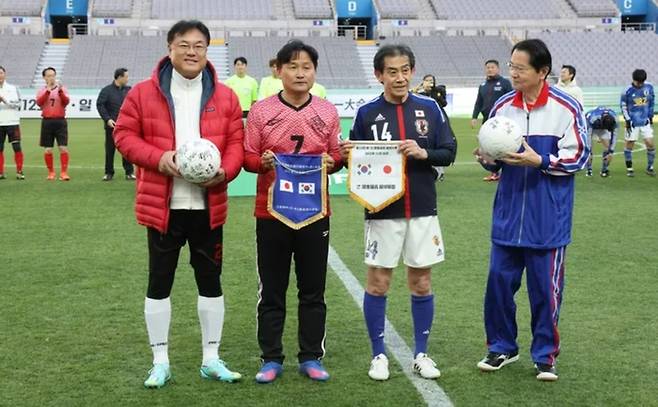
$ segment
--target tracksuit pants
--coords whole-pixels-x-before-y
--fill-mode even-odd
[[[560,350],[560,339],[558,329],[558,323],[564,284],[564,263],[566,246],[550,249],[535,249],[519,247],[504,246],[492,243],[489,274],[484,304],[484,320],[489,352],[509,353],[518,351],[517,334],[515,294],[520,287],[524,268],[526,272],[527,289],[531,308],[531,328],[532,334],[531,355],[534,362],[554,365]]]
[[[289,282],[291,259],[294,258],[298,303],[298,336],[299,348],[298,359],[300,363],[315,359],[321,359],[324,355],[324,348],[326,309],[324,298],[329,238],[329,218],[326,217],[298,230],[294,230],[278,220],[268,219],[257,219],[256,227],[259,287],[259,296],[257,310],[258,327],[257,331],[258,341],[262,352],[261,357],[265,363],[272,361],[282,363],[284,359],[282,339],[286,313],[286,294]]]

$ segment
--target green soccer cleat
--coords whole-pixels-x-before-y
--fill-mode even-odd
[[[242,377],[240,373],[230,371],[227,367],[224,361],[220,359],[214,359],[209,362],[202,365],[200,369],[200,373],[201,377],[205,379],[216,380],[226,382],[232,382],[239,381]]]
[[[160,388],[164,386],[171,378],[171,374],[169,364],[154,364],[152,368],[149,371],[149,377],[145,380],[144,385],[147,388]]]

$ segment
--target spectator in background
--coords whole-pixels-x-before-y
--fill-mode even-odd
[[[278,76],[277,69],[277,60],[278,59],[274,58],[269,60],[269,67],[271,71],[271,75],[262,78],[259,86],[258,93],[258,99],[259,101],[276,94],[283,89],[283,85],[281,80]]]
[[[104,123],[105,137],[105,173],[102,179],[104,181],[112,181],[114,174],[114,156],[116,148],[113,137],[113,133],[120,109],[127,94],[131,87],[127,85],[129,78],[127,68],[117,68],[114,73],[114,82],[104,87],[99,94],[97,101],[97,109]],[[122,156],[122,162],[125,173],[126,180],[135,180],[134,170],[133,166],[126,158]]]
[[[570,65],[563,65],[560,72],[560,78],[556,86],[561,90],[575,98],[581,105],[581,109],[584,103],[584,102],[582,89],[577,85],[575,78],[576,74],[576,70],[574,66]]]
[[[55,180],[56,175],[54,169],[52,149],[56,140],[60,153],[61,170],[59,180],[68,182],[70,178],[67,172],[69,160],[68,143],[68,131],[67,122],[65,118],[65,109],[69,102],[70,98],[67,91],[56,78],[57,73],[54,67],[47,67],[41,72],[45,82],[45,86],[37,92],[36,103],[42,110],[41,114],[42,118],[40,140],[40,146],[45,148],[44,158],[48,172],[47,180]]]
[[[20,142],[21,135],[19,126],[20,122],[20,93],[17,87],[6,82],[6,72],[4,67],[0,66],[0,180],[5,179],[4,170],[4,146],[6,137],[14,150],[14,158],[16,166],[16,177],[19,181],[25,179],[22,169],[23,165],[23,154]]]
[[[243,118],[246,118],[251,107],[258,99],[258,84],[256,80],[247,74],[247,59],[241,56],[234,59],[234,74],[226,80],[225,84],[233,90],[238,96],[243,114]]]
[[[430,97],[435,100],[442,109],[447,106],[447,100],[446,85],[437,85],[435,75],[428,74],[423,77],[423,81],[419,85],[412,89],[413,92],[422,95]]]
[[[498,60],[490,59],[485,62],[485,67],[486,79],[479,87],[476,102],[472,114],[471,127],[475,128],[478,117],[481,113],[483,117],[482,122],[486,121],[489,117],[489,114],[495,102],[502,96],[512,90],[512,86],[509,80],[501,76],[499,64]],[[484,181],[499,181],[499,175],[497,171],[492,173],[488,176],[483,178]]]

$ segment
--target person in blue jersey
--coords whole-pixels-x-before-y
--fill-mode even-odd
[[[415,69],[415,57],[410,48],[404,45],[387,45],[380,47],[374,58],[374,74],[385,89],[383,94],[360,107],[357,112],[350,135],[350,140],[386,141],[400,140],[398,151],[406,157],[406,189],[402,197],[377,213],[365,213],[365,262],[367,266],[367,280],[363,305],[365,320],[372,347],[372,359],[368,374],[372,380],[386,380],[390,377],[384,342],[384,334],[386,303],[393,272],[402,254],[406,266],[415,339],[412,369],[423,378],[436,380],[441,374],[435,363],[427,354],[427,346],[434,315],[434,298],[431,285],[431,267],[444,260],[444,246],[437,214],[435,180],[437,176],[433,166],[448,166],[455,160],[456,142],[448,120],[434,99],[410,93],[409,88]],[[352,144],[348,141],[341,145],[341,153],[345,161]]]
[[[626,175],[630,177],[634,177],[634,172],[632,160],[632,152],[636,141],[642,135],[647,151],[647,162],[646,173],[651,176],[657,176],[654,167],[654,162],[656,153],[653,137],[653,122],[655,99],[654,89],[652,84],[646,82],[647,74],[645,70],[641,69],[636,69],[632,74],[632,84],[622,93],[620,103],[621,109],[626,123],[625,144],[624,154],[627,172]]]
[[[524,132],[523,148],[518,153],[511,153],[497,162],[475,150],[476,157],[486,170],[501,170],[501,176],[493,204],[492,239],[488,279],[484,301],[484,320],[488,349],[488,354],[476,365],[484,372],[495,371],[519,359],[519,349],[517,341],[516,307],[514,296],[520,287],[524,268],[526,272],[527,287],[532,317],[531,328],[533,338],[530,351],[538,380],[553,381],[559,379],[555,366],[560,349],[558,326],[564,281],[566,246],[570,243],[574,194],[575,173],[585,167],[589,154],[585,118],[580,105],[573,97],[546,82],[552,66],[551,54],[542,40],[531,39],[518,42],[513,48],[508,66],[515,91],[500,98],[493,107],[489,117],[504,116],[516,122]]]
[[[600,142],[603,148],[602,155],[602,160],[600,176],[605,178],[609,176],[609,165],[612,159],[616,142],[617,119],[616,113],[611,109],[604,106],[599,106],[586,113],[586,118],[588,133],[588,142],[591,151],[592,149],[593,140]],[[587,164],[587,169],[586,176],[592,177],[592,168],[593,154],[591,154]]]

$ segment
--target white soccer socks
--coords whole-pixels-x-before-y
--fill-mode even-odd
[[[153,353],[153,364],[169,364],[168,351],[168,334],[171,317],[171,305],[170,298],[160,299],[153,299],[146,297],[144,311],[150,345]]]
[[[198,301],[197,306],[202,335],[203,364],[218,358],[218,350],[221,341],[225,310],[224,305],[224,297],[208,297],[198,296]]]

